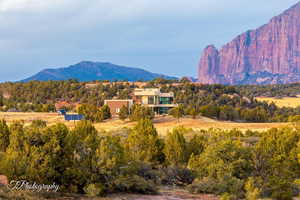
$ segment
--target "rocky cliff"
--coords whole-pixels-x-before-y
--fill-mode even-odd
[[[282,14],[273,18],[269,23],[255,30],[248,31],[238,36],[232,41],[224,46],[219,50],[212,45],[208,46],[204,51],[199,64],[198,80],[202,83],[207,83],[211,84],[215,83],[228,84],[279,84],[296,82],[300,82],[300,2],[289,9]]]

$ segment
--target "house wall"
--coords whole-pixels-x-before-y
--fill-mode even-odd
[[[121,101],[121,100],[119,101],[115,100],[113,101],[106,101],[105,104],[109,106],[111,114],[113,115],[111,116],[117,116],[120,111],[120,109],[124,106],[126,106],[129,110],[132,104],[131,101],[127,100],[129,101],[123,101],[125,100]]]

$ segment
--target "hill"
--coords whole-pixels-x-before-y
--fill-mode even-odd
[[[168,79],[177,79],[174,77],[167,76],[160,74],[152,73],[148,71],[141,69],[115,65],[110,63],[98,62],[93,62],[86,61],[64,68],[50,69],[46,69],[26,79],[22,80],[22,82],[26,82],[34,80],[42,81],[55,80],[61,80],[76,79],[79,81],[108,80],[111,81],[121,80],[134,81],[142,80],[146,81],[154,79],[160,77]]]
[[[282,14],[271,19],[269,23],[255,30],[248,31],[238,36],[232,41],[224,46],[219,50],[213,45],[209,45],[204,51],[200,60],[198,78],[201,83],[207,83],[212,84],[216,83],[236,85],[243,84],[279,84],[300,82],[300,61],[299,57],[300,47],[300,33],[299,29],[300,25],[300,2],[287,10]]]

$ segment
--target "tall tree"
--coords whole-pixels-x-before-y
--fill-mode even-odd
[[[9,145],[9,140],[10,134],[9,127],[7,125],[5,120],[0,120],[0,152],[5,152],[7,148]]]
[[[156,130],[151,120],[146,118],[147,119],[141,119],[138,123],[133,129],[129,135],[127,140],[126,143],[126,147],[127,151],[130,155],[130,156],[133,160],[146,162],[151,164],[152,163],[158,163],[162,161],[163,159],[163,152],[162,154],[163,144],[162,142],[159,138]]]
[[[185,139],[182,133],[182,128],[176,128],[172,130],[174,131],[168,133],[165,142],[164,153],[166,157],[166,161],[170,164],[175,166],[182,165],[186,163],[188,158],[188,153],[187,144]]]

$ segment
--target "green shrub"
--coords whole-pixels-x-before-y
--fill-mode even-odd
[[[160,171],[162,171],[162,184],[167,185],[185,186],[191,184],[195,178],[195,174],[190,170],[185,168],[175,167],[167,167],[169,168],[164,168]]]
[[[116,192],[138,193],[141,194],[157,194],[158,190],[158,189],[154,183],[152,181],[148,180],[149,181],[146,180],[142,177],[135,175],[129,175],[127,176],[122,176],[117,178],[114,182]]]
[[[103,196],[105,189],[105,187],[101,184],[91,184],[87,185],[84,189],[85,193],[89,196],[93,197],[98,196]]]
[[[235,195],[227,193],[224,193],[220,198],[220,200],[238,200],[238,199]]]

